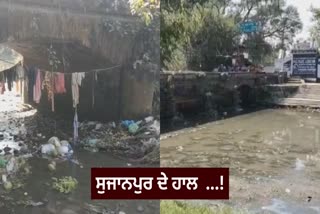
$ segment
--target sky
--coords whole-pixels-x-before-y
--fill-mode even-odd
[[[320,8],[320,0],[287,0],[287,5],[292,5],[297,7],[300,15],[301,20],[303,23],[303,29],[301,33],[296,36],[296,39],[308,39],[309,35],[309,31],[311,26],[312,26],[312,14],[310,10],[311,6],[315,7],[316,8]]]

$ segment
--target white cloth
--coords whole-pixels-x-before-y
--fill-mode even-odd
[[[16,71],[18,78],[19,79],[23,79],[24,77],[24,70],[23,66],[19,65],[16,67]]]
[[[85,77],[85,73],[83,72],[81,73],[72,73],[72,89],[73,105],[74,109],[79,103],[79,86],[81,86],[83,78]]]

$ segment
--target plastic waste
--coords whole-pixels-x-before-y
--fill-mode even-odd
[[[112,122],[111,124],[112,128],[116,128],[116,126],[115,122]]]
[[[6,170],[8,174],[13,173],[15,171],[15,167],[17,166],[16,160],[13,156],[8,162],[6,166]]]
[[[126,127],[129,128],[129,126],[135,123],[133,120],[125,120],[124,122],[123,120],[121,124]]]
[[[1,178],[2,178],[2,182],[4,183],[7,182],[7,175],[3,174]]]
[[[95,129],[97,130],[101,129],[103,125],[101,124],[96,124]]]
[[[12,189],[13,186],[11,182],[9,181],[5,182],[4,183],[4,189],[8,191]]]
[[[0,157],[0,168],[2,168],[6,167],[7,161],[4,159]]]
[[[54,145],[56,147],[58,147],[62,144],[60,144],[60,140],[56,137],[51,137],[48,141],[48,143]]]
[[[98,139],[90,139],[87,141],[87,145],[85,146],[95,147],[98,141]]]
[[[129,133],[134,134],[139,130],[139,126],[137,124],[133,123],[134,124],[131,124],[128,128]]]
[[[20,151],[21,147],[22,146],[19,146],[20,143],[19,142],[15,142],[11,139],[12,140],[8,140],[0,141],[0,155],[5,155],[5,148],[9,148],[10,149],[9,153],[13,154],[14,151],[17,150],[15,151]]]
[[[71,146],[68,141],[61,141],[61,146],[56,149],[58,149],[58,153],[63,156],[73,154],[73,150]]]
[[[48,164],[48,167],[50,171],[55,171],[56,169],[56,163],[54,162],[52,162]]]
[[[55,154],[56,152],[56,148],[53,144],[47,143],[49,144],[45,144],[41,146],[41,153],[43,154],[52,155],[50,154]]]
[[[145,120],[146,123],[152,122],[154,119],[154,117],[150,116],[148,117],[146,117]]]
[[[151,126],[149,128],[150,131],[154,131],[158,136],[160,133],[160,125],[159,121],[155,120]]]

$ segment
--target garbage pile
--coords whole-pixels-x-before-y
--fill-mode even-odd
[[[16,155],[20,155],[24,154],[27,150],[27,146],[21,141],[16,142],[14,136],[7,132],[1,132],[0,135],[0,175],[5,177],[1,178],[7,181],[6,176],[15,173],[20,167],[25,162],[20,162],[21,159],[13,156]]]
[[[51,137],[48,141],[48,143],[41,146],[41,153],[46,156],[51,156],[55,157],[59,156],[61,157],[70,156],[73,154],[73,150],[71,146],[68,141],[64,140],[61,141],[57,138],[59,137]]]
[[[15,154],[16,155],[20,153],[26,152],[27,148],[27,146],[21,141],[15,141],[15,137],[10,134],[11,133],[5,132],[0,132],[0,155],[11,155]]]
[[[127,120],[122,121],[117,124],[114,122],[106,124],[102,124],[97,122],[84,122],[79,125],[80,130],[79,130],[81,142],[80,142],[83,147],[91,151],[96,152],[102,150],[112,152],[116,155],[123,156],[126,158],[138,159],[143,157],[147,154],[151,152],[159,144],[160,128],[160,122],[151,116],[139,121]]]

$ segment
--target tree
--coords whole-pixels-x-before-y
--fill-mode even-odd
[[[154,17],[159,15],[160,4],[160,0],[129,0],[131,11],[132,14],[136,14],[142,18],[145,22],[148,26],[154,18]]]
[[[237,2],[230,0],[165,0],[161,7],[161,54],[162,66],[167,69],[177,69],[179,70],[189,68],[199,70],[211,70],[220,63],[220,58],[232,54],[235,49],[238,45],[243,43],[247,48],[252,60],[257,63],[262,63],[271,58],[274,54],[275,48],[285,49],[291,42],[296,33],[302,29],[302,26],[297,9],[292,6],[286,6],[284,0],[241,0]],[[247,21],[253,21],[259,24],[259,31],[248,34],[241,33],[239,28],[240,24]]]
[[[292,42],[294,37],[302,28],[302,23],[300,19],[299,14],[296,7],[290,6],[285,6],[285,1],[260,1],[256,3],[252,0],[250,6],[239,5],[240,8],[245,7],[247,9],[239,9],[246,12],[241,16],[238,15],[238,20],[248,20],[256,21],[259,25],[259,31],[255,33],[246,36],[244,43],[250,43],[249,47],[249,53],[252,57],[254,61],[259,62],[263,62],[263,58],[266,57],[273,52],[272,46],[276,47],[276,49],[282,49],[285,51]]]
[[[310,35],[311,33],[311,38],[318,43],[319,46],[320,44],[320,8],[318,9],[314,8],[312,9],[314,25],[313,26],[311,29]]]

